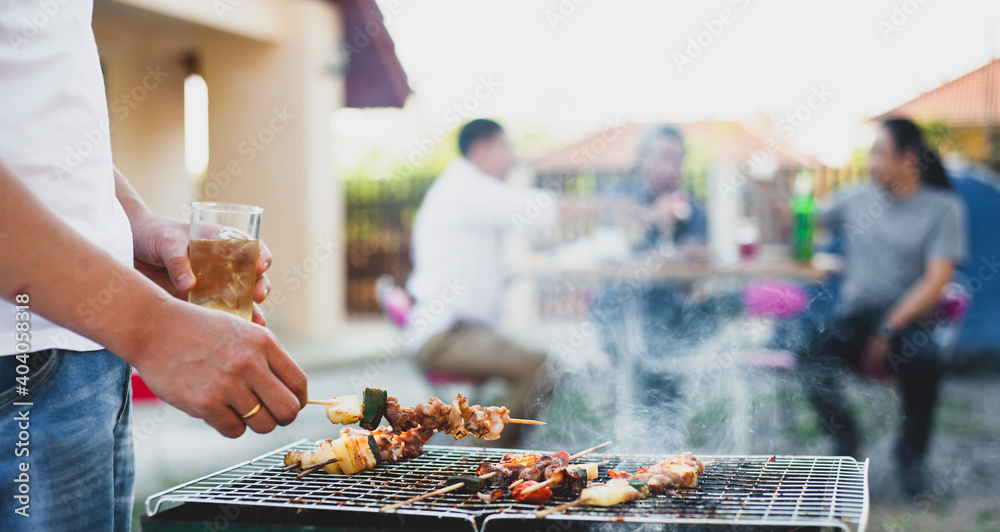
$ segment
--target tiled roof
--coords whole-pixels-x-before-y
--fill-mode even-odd
[[[550,152],[533,161],[532,166],[537,173],[569,173],[582,171],[603,172],[624,172],[632,167],[641,141],[645,132],[652,124],[625,123],[616,130],[610,127],[591,134],[567,146]],[[742,122],[730,121],[703,121],[697,122],[672,124],[682,132],[688,146],[695,144],[705,147],[713,158],[727,160],[738,165],[748,161],[757,150],[768,150],[768,134]],[[817,167],[821,165],[815,159],[794,150],[774,137],[775,154],[781,167]]]
[[[951,126],[979,126],[1000,122],[1000,58],[949,82],[948,82],[872,119],[878,121],[897,116],[907,117],[920,121],[939,120]]]

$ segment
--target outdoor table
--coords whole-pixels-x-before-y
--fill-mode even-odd
[[[531,274],[539,283],[580,283],[606,287],[616,286],[623,288],[621,304],[623,334],[615,335],[615,349],[619,355],[615,388],[616,402],[620,405],[630,404],[635,389],[637,362],[645,351],[642,288],[660,285],[673,285],[697,298],[697,292],[712,292],[703,285],[713,282],[733,290],[755,280],[781,280],[804,284],[822,282],[830,272],[815,268],[811,264],[792,260],[770,261],[748,261],[726,264],[704,261],[663,260],[653,252],[622,264],[577,268],[546,268],[543,261],[533,264]],[[672,359],[663,365],[676,368],[686,365],[677,360]],[[668,371],[664,368],[643,367],[643,371]],[[625,426],[615,430],[627,430]]]

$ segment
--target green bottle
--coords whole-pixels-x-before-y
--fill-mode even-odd
[[[812,193],[813,183],[812,170],[802,169],[796,174],[793,190],[793,196],[791,200],[791,210],[793,218],[792,237],[793,252],[796,260],[806,262],[811,261],[813,254],[813,242],[816,226],[816,203]]]

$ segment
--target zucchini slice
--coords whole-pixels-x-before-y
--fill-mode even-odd
[[[470,494],[478,492],[484,483],[483,479],[477,476],[463,475],[458,475],[449,478],[446,482],[446,485],[452,485],[461,483],[465,485],[455,491],[458,493],[463,493]]]
[[[370,434],[367,436],[369,448],[374,457],[376,464],[377,465],[381,464],[382,460],[381,453],[376,438]]]
[[[366,388],[364,393],[363,412],[359,425],[364,429],[369,430],[374,430],[380,425],[386,409],[387,401],[387,391],[375,388]]]

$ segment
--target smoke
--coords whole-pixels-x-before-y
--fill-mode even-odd
[[[709,290],[682,292],[673,288],[651,289],[641,283],[618,280],[598,286],[587,321],[578,323],[566,337],[550,347],[548,360],[529,399],[528,411],[548,425],[525,430],[525,447],[574,452],[607,440],[616,442],[606,452],[667,456],[684,451],[707,454],[831,454],[833,448],[828,433],[836,433],[836,423],[823,423],[812,408],[802,383],[811,382],[796,354],[823,323],[814,317],[832,308],[830,293],[813,286],[805,308],[797,317],[781,318],[747,312],[739,283],[716,282]],[[864,411],[881,417],[862,419],[864,425],[883,422],[897,413],[893,395],[878,388],[847,392],[852,411],[859,405],[873,405]],[[585,329],[595,331],[582,343],[571,339]],[[841,380],[850,371],[839,368]]]

